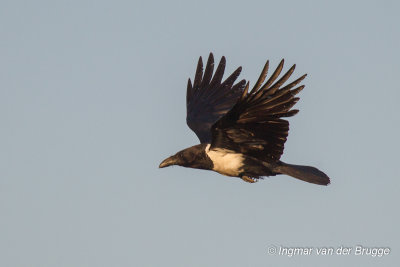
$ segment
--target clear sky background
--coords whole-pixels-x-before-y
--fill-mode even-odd
[[[399,76],[400,70],[400,5],[398,1],[143,1],[11,1],[1,0],[0,8],[0,266],[231,266],[396,266],[400,262],[399,199],[400,183],[399,158],[400,114],[398,104],[400,96]],[[274,67],[285,57],[285,71],[296,62],[295,77],[308,73],[298,107],[302,111],[290,120],[291,129],[283,158],[285,162],[317,166],[331,177],[332,185],[325,187],[305,183],[286,176],[273,177],[252,185],[211,172],[177,167],[158,169],[159,163],[166,157],[199,141],[186,125],[185,97],[187,78],[193,77],[199,56],[207,57],[213,51],[217,61],[223,55],[227,57],[227,73],[243,65],[242,78],[255,82],[266,60]],[[391,247],[391,254],[382,258],[367,256],[288,256],[268,255],[267,250],[270,245],[290,247]]]

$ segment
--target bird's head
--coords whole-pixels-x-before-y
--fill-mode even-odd
[[[174,155],[167,158],[163,161],[161,163],[158,168],[162,168],[174,165],[177,165],[185,167],[196,167],[201,161],[202,154],[204,154],[204,150],[198,145],[188,148],[187,148],[178,152]]]
[[[185,156],[185,154],[182,150],[174,155],[169,157],[162,161],[160,165],[159,164],[159,168],[162,168],[174,165],[184,166],[188,164],[189,162],[189,161]]]

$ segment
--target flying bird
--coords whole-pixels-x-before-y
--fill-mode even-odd
[[[247,182],[253,183],[266,176],[273,176],[283,174],[314,184],[327,185],[331,182],[326,174],[314,167],[288,164],[280,160],[289,131],[289,122],[285,118],[297,114],[298,110],[291,108],[300,100],[296,95],[305,87],[303,85],[296,87],[306,76],[306,74],[285,85],[295,69],[295,64],[280,78],[284,63],[283,59],[270,77],[266,80],[269,67],[269,61],[267,61],[254,87],[249,91],[249,83],[244,80],[235,83],[241,71],[241,67],[237,68],[226,80],[222,82],[226,63],[226,58],[222,57],[214,74],[214,56],[210,53],[204,72],[202,58],[199,59],[193,82],[189,79],[187,84],[186,103],[187,113],[186,122],[200,140],[200,144],[187,148],[164,160],[158,167],[162,168],[173,165],[199,169],[212,170],[226,176],[238,177]]]

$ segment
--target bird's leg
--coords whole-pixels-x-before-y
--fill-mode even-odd
[[[244,176],[239,177],[244,181],[250,183],[254,183],[258,181],[258,179],[247,176],[244,175]]]

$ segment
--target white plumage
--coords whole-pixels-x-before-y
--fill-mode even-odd
[[[244,164],[243,163],[244,159],[243,154],[235,152],[231,150],[219,148],[211,149],[210,151],[210,143],[206,147],[205,151],[208,156],[213,162],[213,170],[221,174],[228,176],[238,176],[243,170],[242,168]]]

